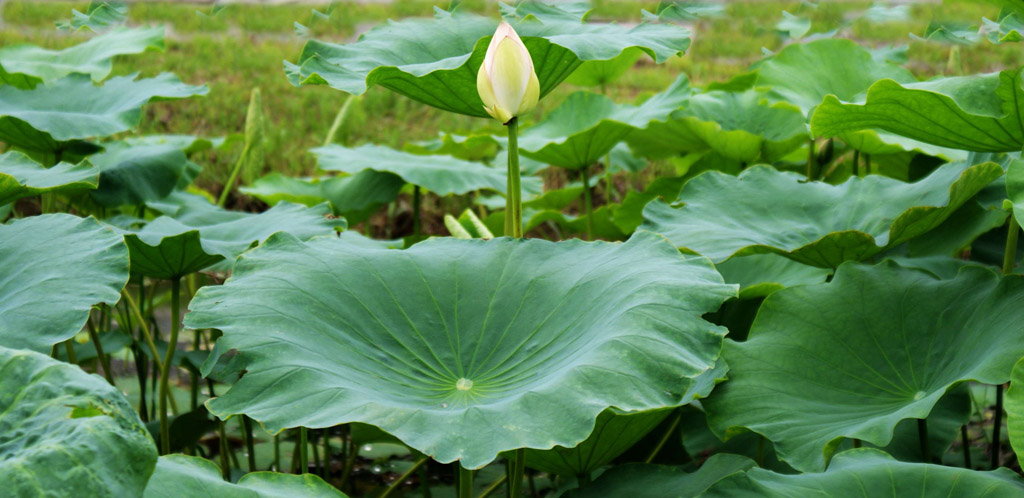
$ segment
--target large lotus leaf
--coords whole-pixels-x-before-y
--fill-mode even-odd
[[[366,219],[374,210],[395,199],[405,182],[397,175],[370,170],[364,170],[354,175],[345,177],[309,178],[298,178],[285,176],[278,173],[272,173],[259,179],[249,187],[241,187],[240,192],[256,197],[272,206],[282,201],[286,201],[305,205],[311,207],[326,201],[330,202],[334,213],[345,217],[349,223],[357,223]]]
[[[1018,463],[1024,462],[1024,358],[1013,367],[1010,382],[1010,388],[1006,391],[1005,407],[1007,415],[1007,427],[1009,439],[1012,447],[1017,456]]]
[[[99,182],[99,169],[88,162],[73,164],[62,162],[50,168],[47,168],[21,153],[13,151],[0,155],[0,205],[4,205],[24,197],[39,195],[47,192],[88,190],[96,188]]]
[[[621,52],[618,56],[607,60],[596,60],[583,62],[565,81],[570,84],[581,86],[597,86],[603,89],[635,65],[640,58],[644,55],[643,51],[637,48],[630,48]]]
[[[99,303],[116,304],[128,279],[129,256],[121,236],[92,219],[63,214],[48,214],[13,221],[0,227],[0,306],[0,345],[17,349],[27,349],[48,353],[52,345],[76,335],[85,324],[92,306]]]
[[[903,67],[875,59],[870,52],[852,41],[844,39],[821,39],[809,43],[791,44],[772,57],[764,61],[757,69],[756,87],[767,87],[780,98],[797,106],[807,114],[828,95],[833,95],[847,102],[867,90],[875,82],[882,79],[889,79],[903,83],[916,82],[912,74]]]
[[[422,187],[439,195],[464,194],[478,190],[492,190],[504,194],[507,188],[505,168],[490,167],[481,163],[462,160],[447,156],[421,155],[400,151],[383,146],[368,144],[353,148],[334,144],[310,150],[317,156],[319,169],[356,174],[368,169],[398,175],[408,183]],[[524,177],[522,182],[524,190],[540,190],[540,178]]]
[[[526,451],[526,466],[546,472],[572,476],[590,473],[606,465],[634,445],[663,421],[673,411],[669,409],[655,410],[635,413],[623,413],[613,409],[609,409],[602,413],[597,419],[593,430],[586,440],[572,448],[556,447],[549,450],[537,450],[531,449]],[[718,360],[715,368],[707,371],[697,378],[686,398],[706,398],[716,384],[724,380],[728,367],[724,361]]]
[[[676,110],[669,118],[652,123],[645,129],[630,133],[626,142],[638,153],[648,157],[661,158],[711,150],[729,159],[750,163],[757,161],[774,162],[809,140],[803,112],[792,104],[769,100],[764,91],[750,90],[742,92],[729,92],[716,90],[696,95],[688,101],[683,109]]]
[[[803,176],[763,166],[750,167],[737,177],[713,171],[704,173],[685,184],[674,206],[657,199],[644,209],[644,228],[663,234],[680,247],[700,253],[718,262],[737,256],[773,252],[809,265],[832,269],[847,260],[863,260],[937,227],[961,205],[1002,173],[1000,165],[991,162],[972,166],[961,163],[948,163],[916,183],[906,183],[878,175],[850,179],[838,186],[820,182],[804,183]]]
[[[454,15],[439,10],[435,19],[414,19],[395,22],[390,21],[367,32],[356,43],[341,45],[312,40],[305,45],[297,65],[285,62],[285,70],[293,85],[324,84],[355,95],[362,94],[370,86],[379,85],[434,107],[472,116],[487,117],[477,91],[476,78],[490,39],[498,24],[497,20],[466,14]],[[581,13],[573,10],[568,11],[556,4],[537,9],[535,2],[522,2],[505,13],[531,54],[540,85],[540,97],[546,95],[585,61],[612,60],[630,48],[639,49],[660,63],[685,51],[690,43],[688,29],[668,24],[643,23],[635,26],[581,22]]]
[[[746,299],[766,296],[777,290],[791,286],[824,282],[831,273],[829,269],[806,265],[777,254],[754,254],[730,259],[715,265],[727,283],[735,283],[740,285],[739,298]]]
[[[158,460],[156,447],[132,406],[117,389],[98,376],[85,373],[78,366],[66,364],[34,352],[0,347],[0,471],[6,496],[140,496]]]
[[[682,255],[658,235],[641,231],[625,243],[496,238],[488,241],[434,238],[402,251],[369,248],[322,237],[305,243],[281,233],[239,258],[226,285],[200,289],[185,320],[188,327],[221,329],[224,333],[203,370],[210,370],[218,354],[234,348],[245,361],[247,373],[225,394],[206,403],[220,418],[245,413],[274,433],[291,426],[326,427],[354,421],[375,425],[442,463],[459,460],[465,468],[477,468],[493,460],[499,452],[520,448],[572,447],[589,437],[599,413],[612,406],[624,411],[651,410],[689,402],[696,379],[716,365],[723,330],[699,318],[735,294],[735,287],[726,285],[705,258]]]
[[[873,128],[883,129],[912,139],[940,146],[978,152],[1004,152],[1019,151],[1024,145],[1024,90],[1021,79],[1021,68],[990,74],[943,78],[918,83],[904,84],[888,79],[881,80],[871,86],[864,99],[829,95],[815,112],[811,120],[812,133],[818,136],[833,136],[852,131]]]
[[[112,60],[115,56],[140,53],[150,49],[162,50],[164,46],[164,27],[157,27],[132,29],[126,28],[116,29],[77,45],[58,51],[51,50],[29,45],[10,46],[0,49],[0,84],[5,83],[24,89],[34,88],[39,83],[53,81],[73,73],[85,74],[95,81],[101,81],[109,75],[112,69]]]
[[[1024,160],[1017,159],[1009,162],[1006,175],[1006,188],[1007,194],[1013,205],[1014,216],[1018,223],[1024,223]]]
[[[647,498],[688,498],[699,496],[710,487],[727,476],[744,471],[756,466],[753,460],[739,455],[719,454],[709,458],[694,472],[688,473],[679,467],[633,463],[615,467],[607,471],[591,484],[580,489],[572,490],[565,494],[565,498],[593,498],[616,497]]]
[[[519,138],[520,154],[545,163],[571,169],[580,169],[593,165],[600,160],[618,143],[635,130],[646,128],[650,122],[665,120],[671,112],[677,109],[693,94],[687,77],[681,74],[671,86],[662,93],[653,96],[638,106],[616,104],[605,96],[587,92],[578,92],[571,95],[561,105],[546,116],[543,122],[523,130]]]
[[[926,498],[978,498],[996,496],[1019,496],[1024,494],[1024,482],[1010,470],[1003,468],[986,472],[929,464],[900,462],[880,450],[865,448],[849,450],[837,455],[829,469],[822,473],[794,474],[781,474],[757,468],[728,476],[700,496],[710,498],[755,496],[767,498],[795,498],[818,497],[843,498],[900,498],[910,496]]]
[[[1024,277],[1012,276],[1000,279],[995,272],[980,266],[965,267],[952,279],[941,280],[926,272],[906,268],[888,260],[874,267],[852,262],[841,266],[830,283],[792,287],[772,293],[762,304],[745,343],[726,341],[723,355],[730,365],[729,380],[716,388],[716,394],[704,401],[711,428],[722,438],[747,428],[772,440],[780,457],[801,471],[821,471],[843,438],[857,438],[882,447],[890,442],[895,427],[901,420],[927,417],[935,404],[951,387],[969,379],[996,385],[1008,381],[1013,364],[1024,354],[1024,343],[1016,339],[1017,323],[1024,319]]]
[[[164,198],[172,192],[188,168],[189,162],[184,152],[174,145],[146,145],[130,146],[124,143],[114,142],[105,145],[106,151],[90,156],[89,160],[101,170],[99,188],[91,193],[93,199],[100,205],[111,206],[136,205]]]
[[[920,153],[942,158],[950,161],[965,160],[969,153],[963,150],[940,147],[879,130],[870,129],[868,130],[848,131],[835,134],[837,138],[841,139],[844,143],[864,154],[878,155],[895,154],[902,152]]]
[[[183,211],[179,217],[161,216],[146,224],[139,230],[125,230],[125,239],[131,254],[131,272],[151,277],[166,279],[178,278],[206,268],[225,259],[230,261],[249,248],[277,232],[286,232],[303,239],[335,233],[336,228],[345,228],[345,219],[329,219],[330,209],[326,203],[311,207],[284,202],[258,214],[226,211],[212,206],[209,211],[198,213]]]
[[[207,459],[179,454],[161,456],[145,490],[144,498],[212,497],[223,498],[290,498],[294,497],[323,498],[346,498],[344,494],[314,474],[293,475],[274,472],[252,472],[244,475],[235,483],[224,481],[217,465]]]
[[[74,31],[84,28],[97,32],[116,25],[123,24],[127,17],[128,6],[120,0],[103,1],[99,0],[91,0],[84,14],[73,8],[71,20],[60,21],[56,23],[58,29]]]
[[[110,135],[132,129],[140,122],[142,106],[148,102],[188,97],[207,93],[207,87],[186,85],[171,73],[163,73],[155,77],[136,80],[134,75],[110,78],[100,86],[95,86],[87,75],[73,74],[48,84],[27,91],[8,85],[0,87],[0,140],[12,146],[46,152],[63,149],[68,141]]]

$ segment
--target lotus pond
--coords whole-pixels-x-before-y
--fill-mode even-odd
[[[966,74],[960,54],[981,45],[1014,61],[1024,40],[1024,8],[1014,0],[990,0],[988,17],[931,26],[911,37],[945,54],[943,75],[922,75],[904,47],[865,43],[852,35],[909,18],[909,5],[869,4],[823,30],[809,20],[823,4],[805,2],[766,24],[781,45],[732,78],[698,84],[676,68],[707,21],[729,15],[722,3],[634,2],[640,22],[612,22],[594,14],[590,2],[521,0],[478,5],[456,1],[371,27],[350,42],[323,35],[351,4],[316,5],[293,29],[304,45],[278,73],[291,92],[320,91],[341,97],[325,137],[307,151],[317,170],[307,177],[265,170],[268,147],[288,121],[268,118],[263,108],[281,95],[252,88],[234,133],[211,137],[186,128],[139,134],[153,109],[206,99],[208,85],[170,72],[123,74],[113,69],[167,49],[168,29],[131,22],[132,3],[93,1],[54,21],[54,33],[74,33],[75,44],[57,50],[23,43],[0,45],[0,489],[0,496],[286,497],[899,497],[1024,496],[1024,280],[1018,241],[1024,216],[1024,65]],[[459,117],[467,127],[439,127],[431,140],[355,141],[344,131],[372,91]],[[667,83],[656,91],[623,100],[607,88],[639,67]],[[211,153],[231,156],[229,172],[214,189],[200,179]],[[196,18],[216,23],[226,7],[196,4]]]

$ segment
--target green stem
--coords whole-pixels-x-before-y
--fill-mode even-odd
[[[322,430],[323,444],[323,463],[321,477],[326,480],[328,480],[330,476],[330,466],[332,458],[332,448],[330,444],[330,428],[326,428]]]
[[[430,485],[429,464],[421,467],[420,470],[420,485],[422,492],[422,498],[431,498],[432,495]]]
[[[86,323],[90,338],[93,343],[97,353],[97,358],[99,365],[103,368],[104,376],[110,385],[115,385],[111,370],[109,358],[104,353],[103,347],[100,342],[98,334],[90,316]]]
[[[300,427],[300,433],[299,446],[300,462],[299,473],[304,474],[308,472],[308,459],[307,436],[307,429],[304,427]]]
[[[806,172],[807,180],[811,181],[815,180],[816,171],[817,167],[817,160],[815,148],[816,143],[814,139],[811,139],[809,143],[809,150],[807,162],[806,167]]]
[[[860,171],[860,151],[855,148],[853,156],[852,169],[852,175],[859,177],[861,176]]]
[[[247,143],[246,144],[237,160],[227,181],[224,185],[220,196],[217,203],[217,206],[222,207],[225,205],[226,201],[243,166],[250,149],[251,145]]]
[[[64,341],[65,350],[68,357],[69,363],[73,364],[77,364],[77,359],[74,350],[73,346],[74,338]]]
[[[241,418],[244,432],[249,472],[256,472],[256,464],[254,446],[253,433],[251,420],[247,415],[242,415]]]
[[[126,304],[134,315],[139,323],[139,329],[142,333],[145,340],[153,356],[153,360],[158,370],[163,371],[163,364],[156,347],[146,321],[131,295],[123,289],[122,294]]]
[[[509,145],[508,158],[507,186],[505,224],[505,235],[517,238],[522,238],[523,234],[520,168],[519,163],[518,134],[518,118],[513,118],[506,124],[508,131],[508,141]]]
[[[593,240],[593,217],[592,213],[593,207],[592,194],[590,186],[590,182],[589,167],[586,166],[581,170],[583,186],[584,214],[586,218],[586,240]]]
[[[1000,466],[1001,460],[1001,440],[1000,436],[1002,423],[1003,401],[1003,394],[1002,385],[996,385],[996,403],[993,424],[993,437],[991,447],[991,468],[995,469]],[[1020,228],[1016,221],[1014,213],[1011,210],[1007,225],[1007,235],[1002,270],[1002,275],[1008,275],[1013,272],[1015,265],[1017,246],[1020,230]]]
[[[226,426],[224,420],[219,420],[219,441],[220,445],[219,458],[223,480],[230,482],[230,464],[228,454],[228,444],[226,434]]]
[[[861,172],[861,177],[864,177],[871,173],[871,158],[870,154],[864,154],[864,165]]]
[[[275,472],[281,472],[280,446],[280,434],[275,434],[274,436],[273,443],[274,459],[273,463]]]
[[[416,238],[420,236],[421,228],[421,214],[420,210],[421,200],[421,190],[419,186],[414,186],[412,204],[413,202],[413,234]]]
[[[167,415],[167,406],[169,394],[169,377],[174,353],[176,348],[180,326],[180,278],[174,278],[171,283],[171,331],[161,371],[160,386],[159,413],[161,441],[161,454],[170,454],[169,423]]]
[[[677,427],[681,421],[682,413],[678,412],[658,443],[645,460],[645,463],[650,464],[661,450]]]
[[[926,419],[917,419],[918,435],[922,461],[926,463],[931,463],[928,441],[928,432]]]
[[[522,495],[522,485],[525,472],[525,449],[521,448],[516,450],[515,459],[513,463],[512,471],[509,477],[509,498],[520,498]]]
[[[505,475],[495,481],[481,492],[481,494],[476,498],[486,498],[499,488],[505,483],[509,476]]]
[[[409,469],[395,480],[378,498],[386,498],[397,489],[417,471],[422,466],[429,460],[429,457],[424,457],[419,460]]]
[[[308,444],[311,449],[313,457],[313,473],[318,475],[322,473],[321,468],[321,462],[319,452],[319,448],[316,442],[315,437],[316,433],[314,430],[312,433],[313,437],[311,441],[308,441]]]
[[[323,145],[326,146],[335,142],[338,133],[346,121],[352,106],[358,97],[353,95],[347,98],[336,116],[329,130]]]
[[[964,456],[964,467],[967,469],[972,469],[972,465],[970,451],[970,442],[967,429],[967,425],[963,425],[960,429]]]
[[[589,472],[582,472],[577,475],[578,488],[582,489],[588,485],[591,481],[591,476]]]
[[[472,498],[473,484],[473,471],[465,468],[458,462],[454,463],[458,468],[458,498]]]
[[[199,380],[200,374],[198,369],[190,369],[190,410],[194,411],[198,408],[199,388]],[[201,335],[201,330],[196,330],[194,334],[193,345],[193,351],[200,351]]]

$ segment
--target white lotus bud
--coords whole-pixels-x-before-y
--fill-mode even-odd
[[[489,44],[485,58],[479,70],[477,81],[478,92],[488,114],[505,124],[513,118],[531,111],[536,105],[539,98],[539,83],[530,54],[513,28],[506,22],[502,21]]]

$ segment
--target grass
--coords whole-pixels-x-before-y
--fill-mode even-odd
[[[304,41],[294,34],[294,21],[309,27],[315,38],[343,42],[385,20],[430,15],[433,0],[404,0],[386,4],[356,3],[336,7],[327,17],[313,15],[313,7],[325,13],[329,7],[296,5],[269,6],[233,4],[211,17],[210,6],[174,3],[141,3],[130,6],[129,24],[165,24],[169,30],[166,51],[116,59],[114,74],[174,72],[187,82],[211,86],[208,97],[148,106],[140,133],[182,133],[209,136],[221,136],[242,131],[250,89],[258,86],[262,90],[269,142],[265,172],[276,171],[291,175],[311,174],[315,165],[307,150],[322,143],[332,120],[347,96],[324,86],[295,88],[283,77],[282,60],[296,60]],[[787,42],[773,30],[782,10],[812,19],[811,33],[825,32],[843,24],[847,26],[842,34],[869,46],[909,44],[910,69],[922,77],[955,72],[974,73],[1024,65],[1024,51],[1016,44],[997,46],[985,43],[960,49],[960,67],[947,68],[951,47],[911,40],[908,33],[921,33],[930,21],[980,22],[982,16],[995,18],[993,7],[969,3],[911,5],[911,21],[881,24],[856,20],[856,14],[870,7],[871,1],[824,2],[814,9],[798,2],[747,1],[730,3],[725,17],[694,23],[694,42],[686,55],[658,67],[645,59],[608,89],[612,98],[628,102],[660,90],[684,71],[697,86],[731,78],[762,57],[762,49],[778,50]],[[441,130],[461,132],[484,127],[498,128],[488,121],[441,112],[379,88],[373,88],[358,102],[340,139],[351,144],[370,141],[398,147],[405,142],[432,138]],[[19,0],[2,3],[0,44],[29,43],[57,49],[83,40],[86,34],[69,35],[52,29],[55,20],[69,18],[72,7],[83,11],[89,2],[43,2]],[[593,0],[592,21],[640,22],[642,9],[655,10],[657,1]],[[225,180],[238,150],[211,152],[197,159],[206,167],[199,185],[215,190]],[[578,88],[563,85],[543,100],[534,116],[540,116]],[[461,1],[461,9],[496,16],[496,2],[480,0]]]

